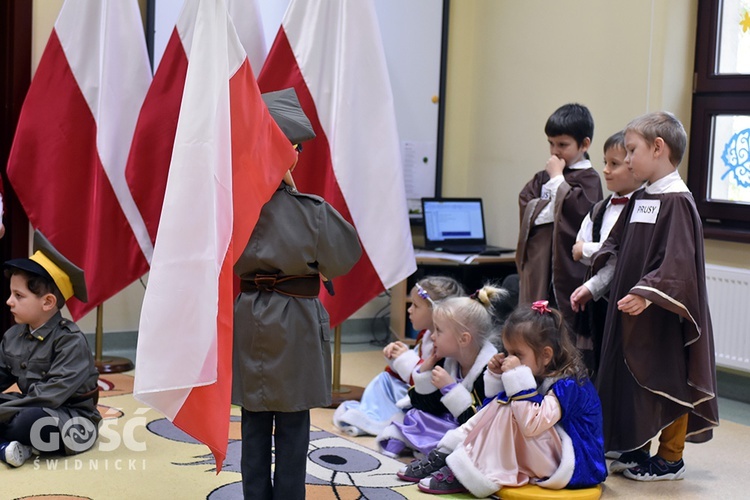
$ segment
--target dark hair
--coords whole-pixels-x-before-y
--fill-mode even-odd
[[[510,339],[518,339],[529,345],[538,359],[544,348],[548,346],[552,348],[553,356],[544,377],[574,377],[582,381],[587,375],[587,370],[582,360],[580,353],[573,343],[570,331],[561,313],[557,309],[549,308],[544,312],[535,311],[528,303],[517,308],[506,320],[502,334],[503,340]]]
[[[545,134],[549,137],[554,137],[562,135],[569,135],[575,139],[579,147],[582,146],[583,142],[586,138],[593,139],[594,127],[594,123],[592,115],[586,106],[575,103],[566,104],[557,109],[548,119],[545,126]]]
[[[646,114],[632,120],[626,127],[625,132],[634,132],[642,136],[649,146],[653,145],[655,140],[660,136],[669,148],[669,159],[673,166],[677,167],[681,161],[687,146],[687,137],[686,132],[681,122],[672,113],[665,111],[659,111]]]
[[[626,131],[622,130],[610,136],[605,142],[603,148],[603,152],[606,154],[607,151],[613,148],[619,148],[625,151],[625,132]]]
[[[9,279],[16,274],[22,276],[26,279],[26,283],[28,290],[38,297],[41,297],[49,293],[55,295],[57,308],[61,309],[65,303],[62,293],[52,279],[25,271],[21,269],[13,267],[9,267],[4,270],[5,277]]]

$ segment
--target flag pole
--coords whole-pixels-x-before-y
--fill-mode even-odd
[[[333,373],[332,377],[333,381],[332,388],[332,401],[329,408],[337,408],[343,402],[349,400],[354,400],[359,401],[363,395],[364,388],[356,386],[344,385],[340,384],[341,360],[341,325],[339,324],[334,329]]]
[[[133,369],[134,367],[132,362],[126,358],[114,357],[103,357],[103,304],[97,305],[95,339],[95,364],[99,373],[121,373]]]

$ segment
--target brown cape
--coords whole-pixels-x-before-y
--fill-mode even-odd
[[[519,305],[543,299],[553,300],[571,326],[575,323],[575,315],[570,307],[570,294],[583,283],[586,266],[573,260],[571,252],[581,223],[593,204],[602,199],[600,175],[592,168],[572,169],[566,167],[563,172],[565,180],[558,189],[555,202],[553,223],[534,227],[533,222],[550,200],[540,199],[543,184],[549,180],[549,175],[544,171],[540,171],[524,186],[519,195],[519,203],[521,220],[516,257],[516,263],[520,279]]]
[[[596,386],[603,403],[605,447],[608,451],[632,450],[642,446],[678,417],[689,413],[687,441],[706,442],[712,437],[712,427],[718,425],[714,344],[706,291],[702,226],[692,196],[689,192],[649,194],[643,190],[635,193],[591,265],[597,272],[613,254],[618,258],[609,296],[610,298]],[[653,302],[640,316],[623,315],[617,308],[617,302],[629,293],[641,296]],[[658,215],[653,223],[630,223],[641,199],[659,203]]]

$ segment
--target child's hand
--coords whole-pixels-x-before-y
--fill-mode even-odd
[[[431,382],[436,388],[440,389],[455,382],[452,376],[444,369],[440,366],[435,366],[432,370],[432,375]]]
[[[383,349],[383,353],[386,358],[387,359],[391,360],[396,358],[410,349],[403,342],[397,341],[389,344]]]
[[[629,294],[617,302],[618,309],[624,313],[635,316],[641,314],[648,306],[646,299],[640,296],[632,294]]]
[[[439,360],[434,352],[428,357],[424,361],[420,366],[419,372],[423,373],[434,368],[436,364]]]
[[[592,294],[589,289],[585,285],[581,285],[572,293],[570,299],[571,307],[574,312],[577,312],[585,310],[585,304],[593,298]]]
[[[502,364],[501,368],[503,373],[507,372],[522,365],[520,360],[517,356],[511,355],[506,357]]]
[[[497,353],[489,360],[488,365],[488,370],[493,373],[498,375],[502,373],[502,364],[506,357],[505,353]]]
[[[547,161],[545,168],[546,171],[551,178],[553,178],[563,174],[563,170],[565,166],[565,161],[557,156],[553,155]]]
[[[577,241],[572,248],[572,256],[574,261],[580,261],[583,256],[583,248],[584,242],[582,241]]]

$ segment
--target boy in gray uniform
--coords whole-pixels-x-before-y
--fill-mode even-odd
[[[318,196],[299,193],[288,175],[261,211],[257,224],[234,270],[241,280],[241,293],[235,303],[232,402],[242,407],[242,452],[241,467],[245,499],[304,499],[310,424],[309,408],[329,406],[331,402],[331,356],[328,315],[318,299],[321,279],[331,279],[347,273],[360,258],[361,250],[355,229],[331,206]],[[291,131],[277,113],[277,108],[267,100],[271,114],[293,144],[315,137]],[[272,446],[275,446],[275,469],[271,483]],[[300,108],[294,94],[292,106]],[[309,122],[299,108],[303,121]]]
[[[12,259],[5,263],[5,274],[10,280],[10,296],[6,302],[17,324],[8,329],[0,341],[0,390],[6,390],[16,383],[20,392],[0,393],[0,460],[19,468],[30,456],[33,448],[39,451],[75,454],[88,450],[96,442],[101,416],[96,407],[98,396],[98,373],[88,344],[83,334],[75,323],[62,317],[60,309],[69,298],[74,296],[85,302],[87,295],[83,271],[59,253],[38,230],[34,236],[34,253],[30,258]]]

